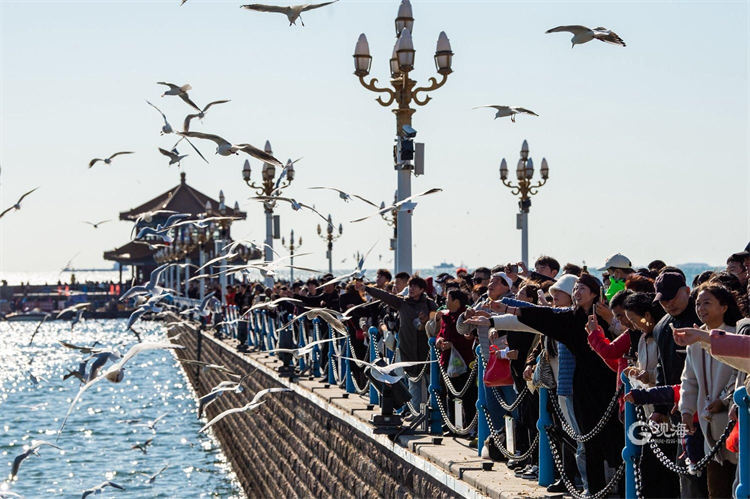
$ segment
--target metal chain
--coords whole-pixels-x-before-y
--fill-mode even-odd
[[[426,369],[429,364],[425,363],[427,364],[424,364],[420,372],[416,377],[411,377],[405,370],[404,372],[408,380],[414,383],[420,381],[423,377],[426,371]],[[430,358],[429,352],[426,361],[430,362],[428,361],[432,360]]]
[[[574,485],[569,479],[565,473],[564,466],[555,439],[549,432],[550,427],[546,427],[548,438],[550,448],[555,466],[569,494],[576,499],[600,499],[607,495],[611,489],[615,487],[625,472],[625,461],[621,462],[615,473],[602,490],[594,494],[582,494],[578,492]]]
[[[634,457],[633,461],[635,488],[636,499],[643,499],[642,486],[641,465],[641,461],[643,456],[643,452],[641,452],[640,456]]]
[[[513,403],[511,404],[506,403],[497,387],[489,387],[493,395],[500,406],[507,412],[511,412],[518,408],[518,407],[525,397],[526,395],[530,393],[528,386],[524,386],[523,390],[517,395]]]
[[[584,443],[590,440],[600,433],[612,417],[614,410],[617,405],[618,398],[622,391],[624,385],[620,385],[619,389],[615,393],[611,400],[602,417],[592,430],[587,433],[582,435],[577,433],[567,422],[563,414],[555,391],[550,389],[549,392],[550,394],[549,399],[553,408],[559,419],[561,428],[573,439],[578,442]]]
[[[472,383],[477,373],[477,363],[475,363],[474,367],[470,373],[468,379],[464,385],[460,392],[455,389],[450,379],[445,371],[438,361],[436,363],[444,381],[446,387],[451,395],[456,398],[461,398],[465,395]]]
[[[539,433],[537,432],[531,445],[527,451],[519,455],[514,454],[507,450],[503,444],[499,440],[499,431],[494,429],[493,423],[486,406],[482,406],[482,409],[488,424],[490,432],[490,436],[498,449],[507,458],[522,461],[527,459],[532,456],[533,453],[536,449],[539,443]]]
[[[708,464],[724,445],[736,422],[734,421],[729,421],[723,433],[712,448],[701,460],[696,463],[689,463],[688,466],[681,466],[672,461],[663,451],[655,440],[649,438],[648,443],[651,450],[664,467],[665,466],[668,470],[681,475],[698,475]],[[639,421],[645,421],[645,414],[642,406],[636,406],[636,414]]]
[[[417,416],[421,414],[418,410],[416,410],[411,402],[412,401],[407,401],[406,405],[408,409],[413,416]]]
[[[431,390],[431,392],[434,396],[437,402],[438,408],[444,423],[452,433],[462,436],[468,435],[475,429],[478,422],[478,414],[475,413],[474,417],[469,425],[462,429],[453,425],[448,416],[439,393],[435,390]]]

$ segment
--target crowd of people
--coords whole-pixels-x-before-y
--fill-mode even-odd
[[[737,481],[736,425],[737,409],[732,398],[735,389],[747,384],[750,359],[750,311],[750,247],[729,256],[725,270],[704,272],[688,283],[682,270],[657,259],[644,268],[635,268],[627,257],[617,253],[606,260],[601,280],[577,265],[561,265],[554,257],[541,256],[530,270],[522,263],[444,273],[432,279],[380,269],[374,282],[358,280],[326,284],[333,276],[290,283],[278,282],[270,289],[256,282],[227,287],[224,298],[243,313],[253,305],[282,297],[293,298],[298,302],[279,302],[276,312],[287,318],[315,306],[342,312],[359,305],[346,322],[353,354],[366,359],[370,326],[378,329],[379,353],[392,349],[400,361],[424,361],[430,358],[429,338],[433,338],[441,373],[440,403],[446,409],[444,430],[482,447],[492,459],[505,460],[520,478],[538,479],[537,421],[539,417],[539,387],[550,392],[549,411],[555,424],[548,434],[562,461],[549,492],[564,492],[572,483],[580,492],[594,494],[609,486],[622,491],[622,476],[616,473],[625,441],[624,412],[627,404],[636,405],[639,417],[648,423],[659,451],[646,444],[638,461],[639,485],[642,497],[732,497]],[[402,408],[407,422],[423,410],[429,399],[429,378],[424,365],[415,365],[404,370],[410,401]],[[476,417],[485,416],[493,433],[485,442],[476,442]],[[665,469],[664,457],[678,467],[686,467],[691,472],[677,474]],[[485,390],[483,414],[476,414],[479,390]],[[509,374],[503,379],[486,377],[503,369]],[[478,380],[477,363],[487,372]],[[623,391],[623,375],[633,389]]]

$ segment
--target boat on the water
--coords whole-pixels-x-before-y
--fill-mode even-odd
[[[448,269],[453,269],[458,268],[452,263],[443,262],[438,265],[434,266],[433,268],[437,270]]]

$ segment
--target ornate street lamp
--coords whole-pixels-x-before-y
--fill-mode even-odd
[[[540,170],[541,180],[532,186],[532,179],[534,172],[534,166],[532,158],[529,155],[529,149],[527,141],[524,139],[520,153],[520,158],[517,164],[516,175],[518,182],[515,184],[508,180],[508,167],[505,158],[502,158],[499,171],[501,181],[506,187],[510,188],[513,195],[520,197],[519,204],[519,212],[517,218],[517,229],[522,230],[522,261],[528,265],[528,215],[531,205],[531,201],[530,197],[537,194],[539,188],[545,184],[548,179],[549,173],[549,167],[546,159],[542,158],[542,165]]]
[[[257,196],[274,197],[278,197],[284,189],[288,187],[294,179],[295,173],[293,162],[288,160],[278,179],[276,179],[276,167],[272,164],[264,162],[261,171],[261,182],[257,184],[251,180],[251,168],[249,160],[246,159],[243,166],[242,173],[242,177],[245,182],[250,188],[255,190]],[[275,200],[266,200],[263,204],[266,217],[266,236],[264,252],[264,260],[268,262],[273,261],[273,212],[276,202]],[[273,278],[267,275],[263,272],[265,283],[269,287],[273,285]],[[264,149],[267,153],[272,154],[271,143],[267,140]]]
[[[338,229],[338,234],[335,233],[334,225],[330,213],[327,220],[327,226],[325,232],[325,234],[319,223],[317,226],[317,234],[323,239],[327,241],[327,251],[326,255],[328,260],[329,273],[332,273],[332,252],[333,242],[339,239],[343,232],[343,228],[342,224],[339,224]]]
[[[395,21],[395,27],[397,40],[389,62],[389,67],[391,75],[390,88],[377,86],[377,78],[371,78],[369,82],[364,79],[369,75],[372,61],[366,36],[361,33],[355,46],[354,57],[355,74],[363,86],[370,91],[382,94],[376,100],[382,107],[389,107],[395,102],[398,106],[392,110],[396,116],[396,133],[399,141],[406,139],[404,126],[410,129],[415,108],[410,105],[425,106],[432,98],[426,93],[436,90],[445,84],[451,71],[453,53],[447,35],[442,31],[439,36],[434,57],[437,73],[442,76],[439,82],[435,77],[430,77],[430,86],[416,87],[417,82],[409,77],[409,73],[414,69],[415,53],[412,37],[414,18],[409,0],[402,0]],[[396,247],[396,271],[412,272],[411,237],[411,210],[398,211],[398,231]],[[398,188],[397,201],[411,196],[411,173],[414,167],[410,162],[396,158],[398,174]]]
[[[290,255],[290,282],[293,283],[294,281],[294,254],[295,250],[302,246],[302,238],[300,237],[298,238],[298,242],[295,244],[294,230],[292,229],[290,233],[289,244],[287,245],[284,238],[282,237],[281,243],[283,247],[289,251]]]

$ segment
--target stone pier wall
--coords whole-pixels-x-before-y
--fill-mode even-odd
[[[454,491],[352,426],[296,392],[273,393],[265,398],[266,403],[256,411],[231,415],[212,427],[248,497],[280,498],[301,497],[451,497],[457,495]],[[206,411],[209,420],[224,410],[245,405],[257,391],[270,387],[283,386],[277,378],[262,368],[254,372],[245,382],[250,389],[238,394],[230,392],[220,397]],[[256,366],[244,355],[236,353],[225,343],[203,333],[200,360],[225,366],[239,373],[250,373]],[[229,379],[226,375],[214,370],[200,372],[193,366],[183,365],[190,381],[200,397],[220,382]],[[175,351],[180,359],[196,359],[198,334],[184,329],[177,341],[187,348]]]

